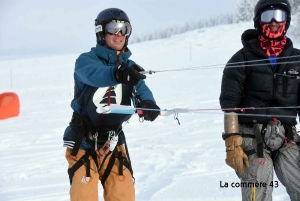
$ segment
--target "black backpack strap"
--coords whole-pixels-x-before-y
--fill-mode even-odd
[[[255,149],[251,149],[251,150],[244,151],[244,153],[248,156],[252,155],[256,153],[256,150]]]
[[[123,165],[128,169],[130,170],[132,176],[132,172],[130,164],[125,156],[122,155],[122,152],[117,150],[117,146],[112,153],[111,157],[105,170],[103,176],[101,180],[101,183],[104,189],[105,180],[106,181],[112,169],[116,159],[120,160],[119,161],[118,175],[123,175]],[[102,162],[101,166],[102,168],[102,166],[104,162]],[[103,159],[106,160],[106,159],[107,158]]]
[[[96,165],[97,169],[99,169],[99,166],[97,156],[97,154],[94,150],[96,149],[92,149],[90,152],[90,155],[94,161],[94,162]]]
[[[89,157],[89,153],[90,152],[86,151],[85,155],[82,156],[72,167],[68,169],[69,178],[70,182],[70,186],[72,183],[72,179],[75,173],[80,167],[86,163],[87,163],[86,166],[87,166],[86,169],[86,176],[89,177],[90,177],[90,162],[88,158]]]
[[[103,187],[104,189],[104,186],[105,182],[109,175],[115,162],[115,159],[118,154],[117,147],[116,147],[112,153],[110,154],[112,154],[108,164],[105,170],[102,178],[101,181]],[[105,160],[108,158],[106,157],[104,160]],[[104,161],[103,162],[101,166],[103,165]],[[109,155],[108,153],[107,156]]]
[[[133,178],[135,181],[135,178],[133,176],[133,171],[131,163],[131,161],[128,149],[125,135],[123,131],[122,131],[121,135],[125,136],[124,137],[125,144],[125,148],[126,154],[128,158],[128,167],[127,167],[130,171]]]
[[[85,135],[86,131],[83,119],[82,118],[82,117],[74,112],[72,118],[70,122],[70,126],[74,129],[77,134],[76,140],[71,153],[72,156],[76,156],[80,147],[80,145]]]
[[[260,129],[258,124],[254,124],[253,129],[254,127],[254,133],[257,143],[257,154],[258,158],[264,158],[263,151],[264,142],[262,136],[263,134],[264,136],[263,132],[265,132],[265,130],[267,126],[267,124],[263,124],[262,129]]]
[[[85,130],[86,129],[82,128],[78,131],[77,139],[76,137],[75,143],[72,150],[71,154],[72,156],[76,156],[78,152],[82,141],[85,134]]]
[[[287,125],[284,125],[286,137],[288,141],[288,143],[289,143],[294,140],[294,135],[292,127]]]

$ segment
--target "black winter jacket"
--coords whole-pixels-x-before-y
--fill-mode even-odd
[[[220,98],[220,102],[221,108],[268,107],[272,107],[274,108],[268,109],[243,110],[244,115],[239,115],[239,123],[251,124],[254,123],[266,123],[275,117],[281,121],[284,124],[292,126],[297,124],[296,118],[298,109],[296,108],[286,109],[273,107],[287,107],[299,106],[300,88],[299,86],[300,80],[292,77],[300,76],[300,57],[289,57],[291,56],[300,55],[300,50],[293,48],[292,42],[288,37],[287,43],[283,51],[279,56],[276,65],[273,70],[268,58],[259,43],[257,30],[246,30],[242,36],[242,42],[244,47],[235,54],[233,56],[229,61],[224,69],[223,74]],[[242,67],[229,67],[232,66],[237,66],[236,62],[242,62],[237,64]],[[293,63],[281,63],[283,62],[295,62]],[[279,57],[286,57],[281,60]],[[242,112],[240,111],[231,110],[235,112]]]

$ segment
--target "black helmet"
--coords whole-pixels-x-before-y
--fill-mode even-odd
[[[104,35],[105,37],[105,25],[110,22],[114,20],[120,21],[124,21],[130,23],[129,17],[127,15],[123,10],[116,8],[109,8],[100,12],[95,20],[95,24],[96,28],[95,32],[96,32],[97,43],[102,45],[105,44]],[[126,40],[124,48],[127,46],[129,36],[126,37]],[[97,28],[98,25],[101,25],[101,29]]]
[[[289,27],[291,19],[291,6],[288,0],[259,0],[256,5],[254,11],[254,27],[259,30],[260,28],[260,16],[261,12],[269,8],[271,9],[274,8],[280,8],[287,12],[286,32]]]

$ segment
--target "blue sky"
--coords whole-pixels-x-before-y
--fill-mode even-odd
[[[109,7],[117,7],[123,9],[130,17],[133,28],[133,32],[132,36],[158,30],[175,25],[179,25],[187,22],[196,21],[200,19],[207,19],[212,16],[234,12],[237,0],[212,0],[208,1],[204,0],[128,0],[90,0],[86,1],[76,0],[54,0],[50,1],[32,0],[0,0],[0,25],[1,29],[0,36],[0,56],[17,55],[40,54],[86,51],[91,47],[95,45],[94,28],[94,20],[98,13],[102,10]]]

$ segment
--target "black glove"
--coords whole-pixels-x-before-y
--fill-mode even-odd
[[[156,109],[158,110],[143,110],[143,115],[141,116],[144,116],[144,120],[151,121],[151,122],[155,120],[160,113],[160,109],[153,101],[149,100],[144,100],[138,104],[139,108]]]
[[[139,73],[140,71],[144,71],[144,69],[138,65],[135,64],[131,66],[128,66],[127,63],[122,63],[118,68],[115,74],[115,79],[121,83],[127,84],[131,86],[136,86],[140,79],[144,79],[147,77],[144,75]]]

